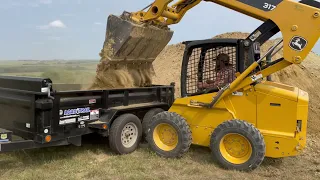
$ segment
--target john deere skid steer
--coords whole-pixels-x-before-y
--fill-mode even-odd
[[[147,140],[152,150],[164,157],[181,157],[189,148],[191,144],[210,147],[213,158],[224,168],[240,170],[252,170],[258,167],[266,156],[276,158],[298,155],[306,145],[306,137],[308,113],[308,94],[299,88],[264,80],[269,75],[293,64],[298,64],[302,62],[317,42],[320,34],[320,3],[310,0],[303,0],[299,2],[288,0],[206,0],[212,2],[263,21],[262,25],[255,30],[245,39],[237,39],[229,40],[221,39],[187,42],[181,72],[181,98],[176,99],[168,112],[155,113],[147,127]],[[138,62],[151,63],[172,38],[172,32],[168,29],[169,25],[179,23],[187,11],[203,1],[199,0],[181,0],[171,5],[172,0],[156,0],[144,9],[134,13],[124,13],[122,17],[110,16],[108,23],[107,39],[105,45],[106,54],[112,63],[134,63]],[[280,31],[283,39],[277,43],[265,54],[260,54],[260,46]],[[278,50],[283,50],[283,57],[272,62],[264,61],[266,57],[273,56]],[[208,21],[211,17],[204,17],[201,21]]]

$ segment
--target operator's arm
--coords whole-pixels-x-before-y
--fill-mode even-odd
[[[282,33],[284,44],[284,59],[292,63],[301,63],[312,49],[319,38],[320,32],[320,11],[319,7],[315,7],[290,0],[206,0],[206,1],[215,3],[263,21],[272,20],[279,28]],[[146,11],[140,11],[133,14],[132,19],[136,21],[145,22],[155,22],[155,23],[167,25],[179,23],[187,11],[201,2],[201,0],[181,0],[170,6],[167,5],[174,0],[155,0],[153,4],[146,8]],[[212,12],[212,16],[216,16],[215,12]]]

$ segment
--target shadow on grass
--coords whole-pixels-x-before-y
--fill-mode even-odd
[[[211,150],[207,147],[192,145],[189,151],[190,152],[189,155],[192,160],[201,164],[213,164],[215,163],[211,154]],[[281,167],[282,163],[283,165],[283,158],[275,158],[265,157],[263,162],[262,162],[261,166],[265,166],[265,167],[269,166],[276,167]],[[294,158],[293,156],[292,158]]]
[[[210,149],[207,147],[200,146],[194,145],[193,144],[190,148],[189,153],[188,153],[191,160],[196,162],[200,164],[213,164],[214,162],[212,158]]]
[[[8,169],[16,167],[23,165],[24,166],[33,166],[42,165],[52,161],[66,160],[71,159],[75,156],[80,153],[89,152],[95,154],[105,153],[107,155],[114,155],[109,147],[108,142],[108,138],[104,138],[96,134],[92,134],[84,136],[83,137],[82,141],[82,145],[83,146],[79,147],[72,145],[65,146],[49,147],[37,149],[23,150],[7,153],[5,155],[9,156],[9,159],[0,160],[0,167],[2,168]]]
[[[265,157],[264,161],[262,162],[261,166],[265,166],[266,167],[268,166],[279,167],[281,166],[283,162],[283,158],[273,158]]]

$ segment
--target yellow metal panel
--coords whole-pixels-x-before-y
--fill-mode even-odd
[[[259,84],[259,88],[256,88],[257,100],[257,128],[261,130],[274,131],[278,131],[278,133],[294,133],[296,129],[296,120],[297,104],[292,97],[292,91],[288,91],[288,95],[286,98],[283,93],[284,89],[274,87],[272,92],[268,93],[259,90],[265,90],[263,87],[268,85]],[[297,102],[297,95],[295,99]]]
[[[250,123],[254,125],[256,125],[256,118],[257,116],[256,111],[257,113],[256,106],[256,96],[252,88],[249,89],[243,92],[236,92],[237,95],[229,95],[229,96],[225,98],[225,101],[227,106],[226,107],[233,112],[235,116],[234,118],[236,119],[245,120]]]
[[[208,147],[210,146],[210,141],[211,135],[214,129],[212,128],[207,127],[193,126],[194,125],[190,126],[192,134],[192,140],[193,140],[192,144]]]
[[[304,91],[300,90],[299,93],[298,103],[297,112],[297,119],[302,121],[301,130],[301,132],[297,133],[296,136],[298,137],[295,137],[299,140],[300,144],[301,147],[299,148],[304,148],[306,145],[307,128],[308,110],[308,104],[309,100],[308,93]]]
[[[264,81],[263,84],[269,85],[284,89],[289,91],[298,92],[298,88],[288,85],[276,82],[268,81]]]
[[[283,98],[294,101],[298,102],[298,88],[294,88],[292,92],[292,89],[288,91],[288,88],[282,88],[280,84],[278,84],[270,82],[267,83],[263,82],[265,83],[260,83],[255,86],[255,90],[258,92],[265,93],[263,94],[275,96]]]
[[[297,144],[298,146],[298,142],[296,139],[292,138],[287,138],[274,136],[271,134],[264,134],[263,133],[266,146],[266,156],[268,157],[277,158],[291,156],[297,155],[299,153],[296,149]]]

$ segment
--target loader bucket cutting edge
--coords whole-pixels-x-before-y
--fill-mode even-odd
[[[100,55],[102,59],[106,59],[113,63],[121,62],[130,63],[152,63],[169,42],[173,35],[173,31],[166,29],[161,29],[157,27],[151,26],[145,26],[128,21],[124,18],[113,15],[110,15],[108,18],[106,36],[103,49]]]

